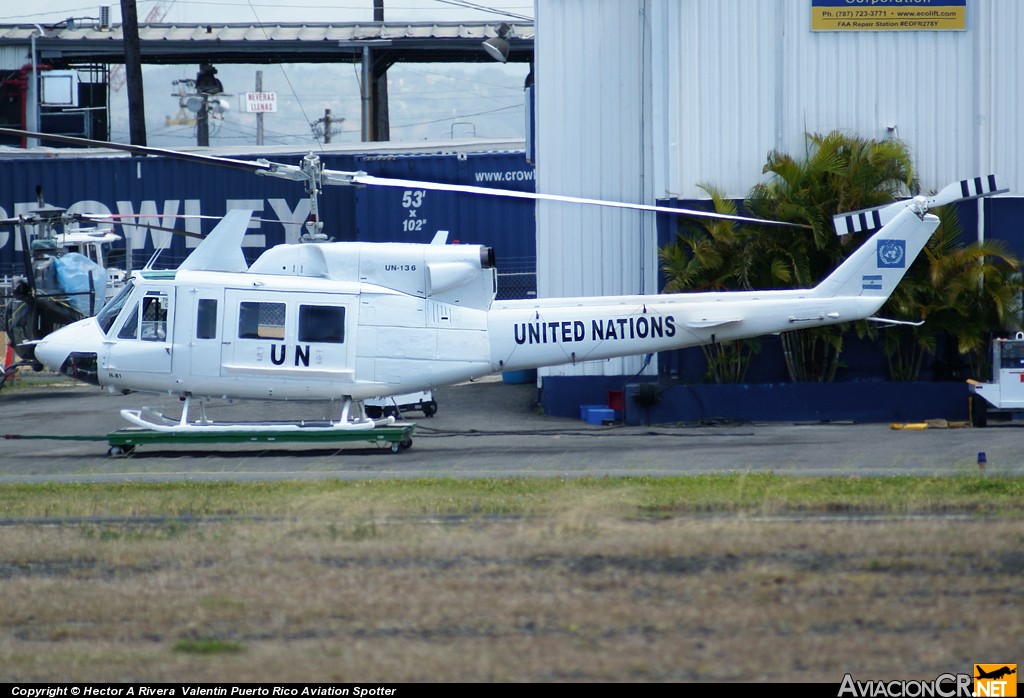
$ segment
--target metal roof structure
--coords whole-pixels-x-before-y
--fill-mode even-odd
[[[144,64],[233,64],[360,63],[363,71],[363,84],[372,86],[364,99],[363,128],[365,141],[388,140],[390,136],[386,86],[386,71],[396,63],[443,63],[494,62],[483,46],[483,41],[501,36],[508,42],[507,62],[533,63],[534,25],[530,23],[487,22],[415,23],[369,22],[365,23],[195,24],[142,24],[138,30],[140,61]],[[78,24],[67,21],[46,27],[34,24],[0,25],[0,68],[16,69],[25,64],[30,44],[39,60],[54,68],[73,68],[77,66],[118,65],[126,62],[122,25]]]
[[[142,62],[147,64],[240,63],[246,64],[360,62],[368,49],[377,63],[416,62],[421,63],[488,62],[492,60],[481,47],[482,41],[498,36],[501,22],[421,23],[368,22],[336,24],[140,24],[139,35]],[[122,26],[74,25],[63,23],[50,27],[31,24],[0,25],[0,46],[29,45],[34,35],[38,56],[56,65],[67,66],[95,63],[117,64],[124,61]],[[505,23],[509,28],[506,38],[510,47],[508,62],[529,62],[533,59],[534,27],[533,23]]]

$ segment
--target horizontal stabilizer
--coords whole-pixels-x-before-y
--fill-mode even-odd
[[[721,326],[741,322],[743,318],[725,318],[721,319],[711,319],[689,320],[682,323],[687,327],[693,329],[704,329]]]
[[[877,207],[841,214],[834,216],[834,224],[837,235],[853,234],[875,230],[883,226],[893,219],[899,211],[909,206],[916,206],[921,215],[929,210],[955,202],[991,196],[1009,191],[998,187],[996,175],[966,179],[948,185],[935,195],[928,197],[920,196]]]
[[[920,321],[916,322],[884,318],[873,316],[866,318],[866,320],[882,324],[902,326],[911,326],[916,327],[924,325],[924,321]]]

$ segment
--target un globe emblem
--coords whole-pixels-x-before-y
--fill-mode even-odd
[[[901,240],[881,240],[878,242],[877,253],[878,266],[884,268],[903,268],[906,258],[905,241]]]

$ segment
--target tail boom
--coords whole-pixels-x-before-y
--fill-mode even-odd
[[[593,297],[494,302],[487,317],[493,369],[511,370],[637,355],[869,318],[882,307],[938,225],[938,218],[906,206],[818,285],[811,289]]]
[[[692,294],[637,296],[633,302],[611,305],[534,306],[529,302],[509,302],[489,313],[488,322],[492,367],[496,370],[516,370],[650,353],[862,319],[876,312],[884,300],[871,297],[843,297],[818,299],[788,291],[770,291],[761,293]],[[686,295],[726,297],[717,301],[695,302]]]

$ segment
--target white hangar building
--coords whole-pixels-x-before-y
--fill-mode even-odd
[[[900,137],[912,147],[923,191],[937,190],[952,181],[996,172],[1010,193],[989,201],[979,213],[979,234],[1008,238],[1023,226],[1018,222],[1024,214],[1024,52],[1019,40],[1024,28],[1024,4],[1017,0],[535,0],[535,151],[537,191],[646,204],[666,199],[706,199],[697,183],[709,182],[740,199],[760,180],[767,154],[774,148],[797,156],[805,150],[805,134],[842,130],[868,138]],[[537,209],[538,295],[542,297],[658,292],[656,214],[540,202]],[[541,376],[633,376],[641,367],[641,357],[543,369]]]

